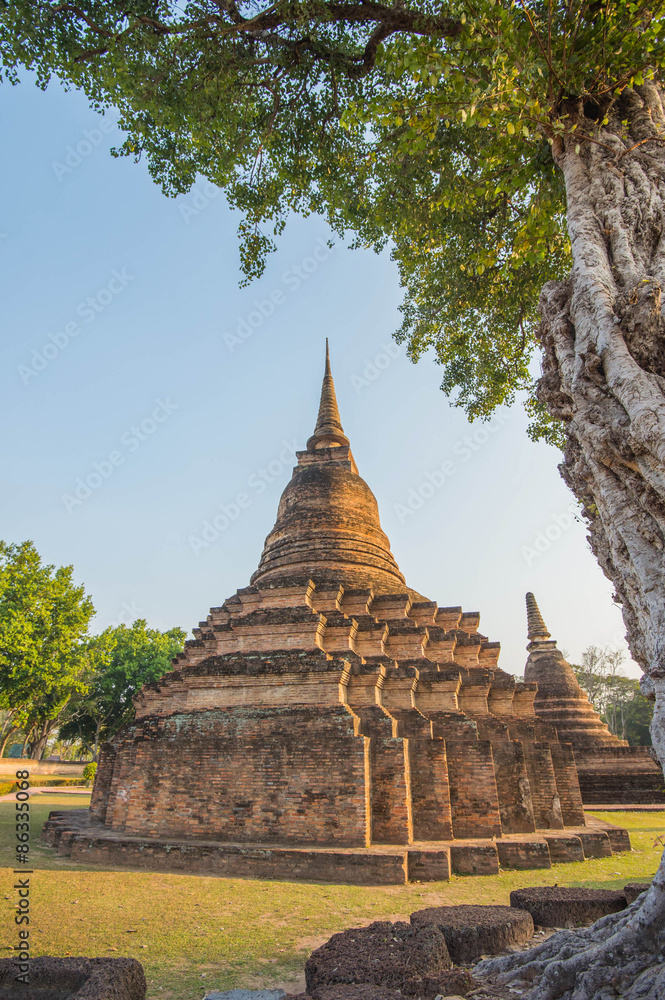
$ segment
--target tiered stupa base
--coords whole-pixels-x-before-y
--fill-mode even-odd
[[[590,807],[602,804],[621,805],[660,804],[665,808],[665,782],[662,770],[650,754],[650,748],[642,746],[601,746],[595,747],[576,747],[574,751],[583,803]]]
[[[495,875],[502,869],[549,869],[554,864],[606,857],[631,848],[627,830],[589,817],[586,826],[555,833],[524,835],[506,835],[497,840],[484,839],[460,841],[415,843],[407,846],[376,845],[369,848],[334,848],[255,843],[224,843],[216,841],[169,838],[150,838],[118,834],[92,819],[86,810],[53,811],[44,829],[43,840],[77,863],[178,873],[183,872],[213,875],[221,877],[295,880],[356,885],[387,885],[448,880],[451,875]]]
[[[607,856],[630,847],[627,832],[608,825],[586,825],[571,746],[559,742],[554,729],[534,715],[535,683],[520,683],[497,667],[499,648],[478,632],[479,615],[412,599],[409,593],[382,594],[306,581],[290,585],[245,588],[209,614],[165,678],[144,688],[136,703],[136,718],[101,754],[89,813],[74,821],[71,813],[52,817],[44,836],[78,861],[219,874],[369,884],[439,881],[457,874],[493,874],[501,868],[550,868],[552,863]]]

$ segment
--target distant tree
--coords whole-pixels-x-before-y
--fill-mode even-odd
[[[100,743],[113,737],[134,715],[133,698],[145,683],[157,680],[170,669],[170,661],[182,648],[187,634],[177,626],[165,632],[148,628],[145,620],[139,619],[130,626],[122,625],[108,628],[99,635],[88,640],[85,647],[85,690],[68,705],[68,717],[60,727],[59,736],[62,740],[79,739],[97,761]]]
[[[39,758],[65,707],[73,694],[84,689],[82,678],[84,664],[82,640],[94,611],[91,599],[86,595],[84,586],[73,583],[73,568],[43,565],[33,543],[10,544],[0,541],[0,707],[9,714],[10,723],[5,729],[0,755],[11,734],[19,729],[25,734],[24,746],[30,741],[30,754],[35,760]]]
[[[0,709],[0,757],[4,755],[8,742],[20,732],[20,727],[15,724],[16,720],[16,710]],[[0,692],[0,704],[2,701],[2,695]]]
[[[621,665],[625,655],[620,651],[591,645],[582,652],[582,665],[572,665],[573,670],[580,684],[588,695],[591,702],[599,713],[604,714],[610,697],[614,678],[621,675]]]
[[[619,651],[590,645],[582,654],[582,665],[571,665],[580,684],[586,692],[592,704],[614,734],[634,745],[651,745],[649,727],[653,712],[653,703],[641,694],[639,681],[625,676],[621,668],[623,653]]]
[[[630,745],[636,745],[648,746],[652,745],[650,727],[653,714],[653,702],[645,698],[640,689],[639,681],[631,678],[627,680],[630,687],[626,698],[622,703],[623,737],[628,740]]]

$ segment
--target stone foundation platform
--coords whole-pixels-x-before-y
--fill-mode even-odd
[[[583,804],[586,809],[609,802],[631,808],[636,804],[659,804],[665,809],[665,785],[662,769],[650,755],[650,748],[639,746],[593,746],[589,747],[575,747],[574,752]]]
[[[438,842],[419,842],[406,846],[373,846],[366,848],[295,847],[287,844],[225,843],[214,841],[135,837],[115,832],[92,820],[87,810],[52,811],[42,833],[42,840],[77,862],[163,871],[192,873],[231,877],[290,880],[362,885],[383,885],[446,880],[452,875],[498,874],[501,867],[521,870],[549,868],[555,863],[580,861],[631,849],[627,830],[590,817],[585,827],[523,835],[508,835],[496,840],[481,839]]]

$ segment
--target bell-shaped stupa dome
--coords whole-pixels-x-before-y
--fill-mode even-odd
[[[341,423],[326,343],[326,360],[318,419],[305,451],[297,452],[298,464],[280,500],[276,523],[266,540],[258,568],[251,578],[251,584],[263,587],[286,585],[292,581],[311,577],[319,585],[327,582],[341,584],[346,588],[370,588],[377,594],[407,591],[421,600],[421,595],[408,588],[390,549],[389,541],[381,527],[377,502],[371,490],[359,474]]]

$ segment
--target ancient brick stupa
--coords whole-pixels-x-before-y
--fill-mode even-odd
[[[585,804],[632,804],[665,802],[662,770],[651,756],[647,747],[633,746],[614,735],[592,706],[585,691],[580,686],[571,667],[561,653],[546,626],[533,594],[526,594],[529,653],[525,669],[525,680],[538,683],[534,707],[537,717],[555,727],[559,739],[573,746],[582,797]]]
[[[479,614],[437,605],[406,584],[381,527],[376,499],[358,472],[341,423],[327,355],[317,425],[282,495],[275,524],[250,584],[212,610],[165,677],[143,689],[136,701],[136,720],[102,751],[89,816],[55,815],[45,835],[77,858],[176,869],[381,884],[447,878],[450,873],[496,873],[500,865],[527,868],[611,852],[629,847],[626,832],[607,825],[586,826],[571,745],[558,740],[555,728],[534,714],[535,682],[518,683],[498,667],[499,645],[478,632]]]

